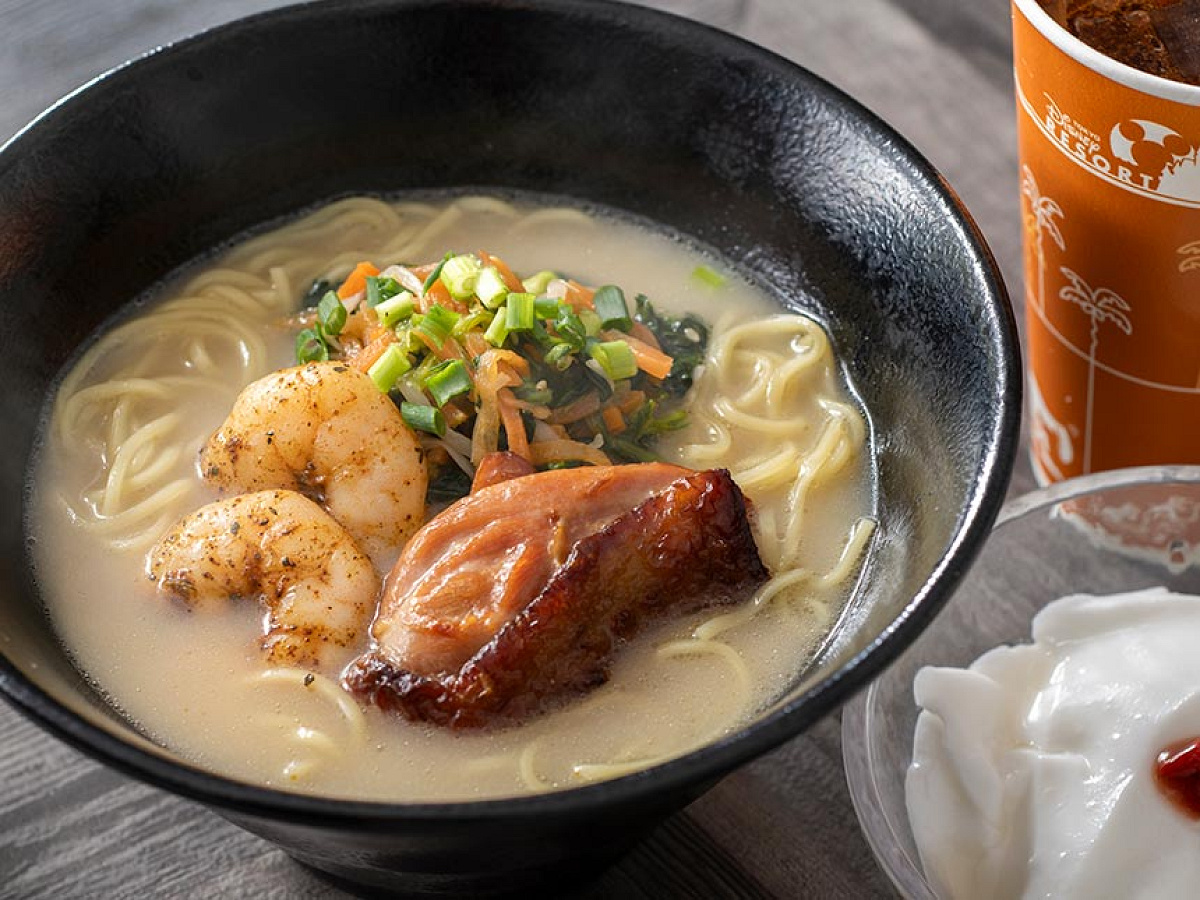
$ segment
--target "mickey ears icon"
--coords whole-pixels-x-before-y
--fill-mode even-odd
[[[1139,164],[1137,157],[1137,146],[1145,144],[1152,144],[1174,153],[1185,153],[1190,149],[1179,133],[1158,123],[1140,119],[1132,119],[1119,123],[1113,127],[1109,137],[1111,150],[1114,157],[1135,166]]]

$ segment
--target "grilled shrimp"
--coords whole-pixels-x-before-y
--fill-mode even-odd
[[[238,397],[228,418],[202,451],[200,463],[202,475],[224,493],[272,489],[296,490],[320,503],[385,571],[402,546],[423,522],[427,475],[419,443],[393,403],[381,393],[367,375],[340,363],[326,362],[281,370],[248,385]]]
[[[314,502],[293,491],[263,491],[214,502],[183,518],[148,554],[148,572],[161,594],[195,608],[210,608],[236,598],[257,598],[266,608],[262,646],[274,664],[319,668],[335,674],[345,663],[370,623],[379,590],[379,579],[372,564],[344,528]]]

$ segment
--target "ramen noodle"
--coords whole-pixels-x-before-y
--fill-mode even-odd
[[[113,704],[152,739],[197,765],[246,781],[330,796],[397,801],[464,800],[560,789],[645,768],[735,730],[792,685],[829,636],[856,582],[873,533],[871,456],[867,422],[838,368],[828,337],[812,319],[781,312],[762,292],[715,260],[669,234],[600,212],[528,202],[472,196],[395,202],[360,197],[337,201],[221,253],[99,336],[63,377],[47,422],[39,468],[34,474],[32,529],[38,575],[54,625],[78,665]],[[672,314],[695,313],[711,324],[710,346],[684,402],[689,424],[660,438],[654,448],[663,460],[694,468],[726,468],[752,503],[756,543],[772,577],[746,602],[658,623],[619,650],[607,683],[517,727],[458,733],[362,707],[332,676],[270,664],[253,641],[261,611],[249,602],[195,614],[157,597],[145,570],[147,550],[178,520],[216,497],[197,470],[198,454],[247,384],[294,361],[294,320],[311,283],[342,280],[362,259],[416,262],[485,247],[523,274],[551,265],[584,283],[625,285]]]

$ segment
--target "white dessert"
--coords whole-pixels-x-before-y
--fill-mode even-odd
[[[1160,750],[1200,735],[1200,598],[1154,589],[1123,595],[1066,597],[1050,604],[1032,621],[1033,644],[993,649],[966,668],[925,668],[915,678],[915,698],[921,708],[906,785],[909,814],[924,869],[938,896],[947,900],[1006,898],[1109,898],[1159,900],[1200,897],[1200,825],[1168,799],[1155,782],[1155,765]]]

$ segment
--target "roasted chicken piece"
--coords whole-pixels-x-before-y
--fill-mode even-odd
[[[491,452],[482,458],[472,481],[471,493],[475,493],[486,487],[526,475],[533,474],[536,470],[529,461],[515,453],[505,451]]]
[[[373,629],[374,647],[346,669],[346,687],[385,710],[395,710],[410,718],[461,727],[515,722],[535,714],[560,697],[604,683],[615,645],[637,632],[646,619],[735,601],[768,577],[751,535],[744,497],[725,470],[698,472],[660,463],[548,471],[491,483],[446,509],[416,534],[389,575]]]

